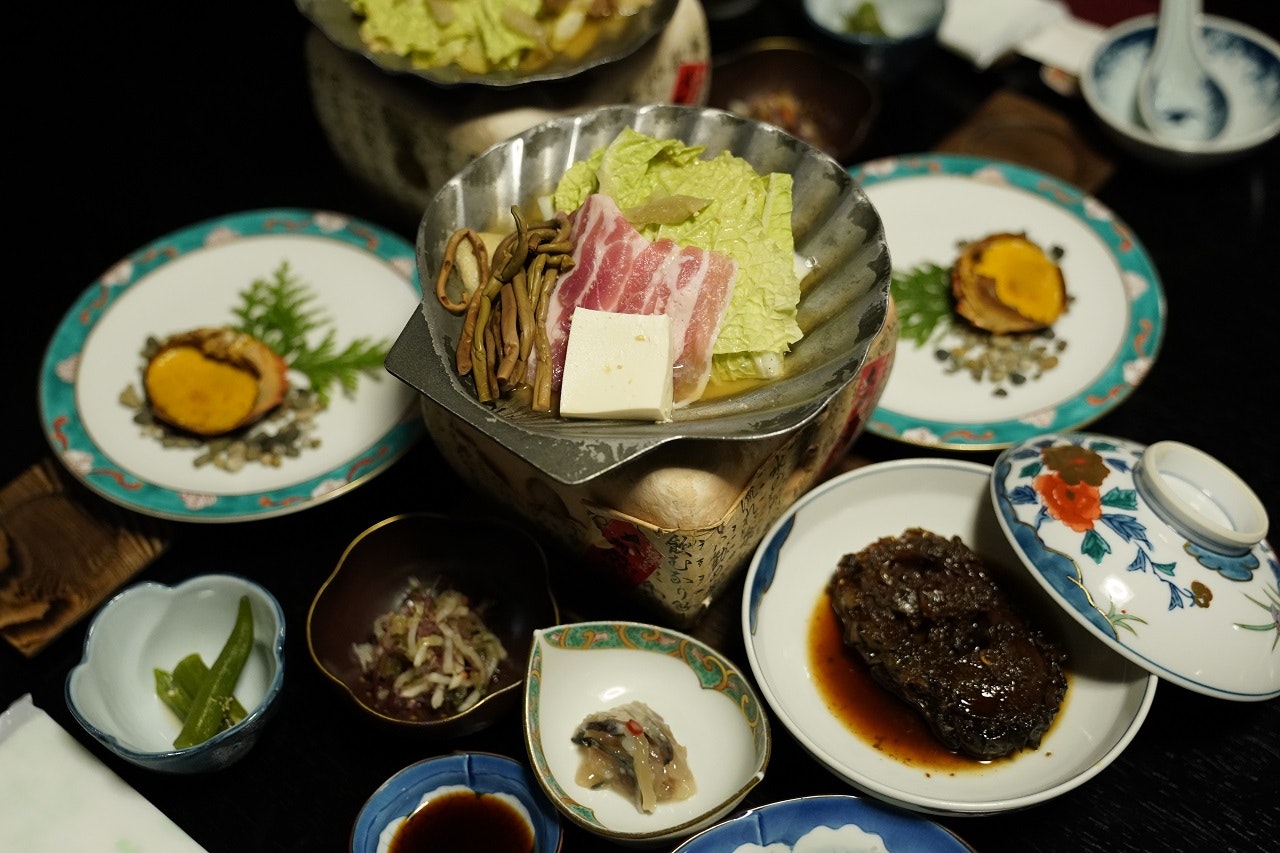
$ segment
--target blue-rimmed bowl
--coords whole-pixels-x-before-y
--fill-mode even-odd
[[[858,796],[833,794],[785,800],[750,809],[685,841],[672,853],[713,853],[775,850],[774,845],[785,845],[786,851],[854,851],[898,853],[927,850],[931,853],[972,853],[973,848],[939,824]]]
[[[134,585],[117,594],[99,610],[88,629],[82,660],[69,673],[65,688],[66,701],[73,716],[88,733],[121,758],[143,768],[173,773],[197,773],[225,768],[242,758],[258,740],[276,707],[283,686],[284,670],[285,616],[277,600],[264,586],[231,574],[211,574],[196,577],[172,587],[150,582]],[[248,713],[243,720],[196,746],[176,750],[172,745],[181,728],[181,721],[157,696],[154,669],[171,671],[176,663],[191,653],[198,653],[211,666],[231,633],[242,594],[248,596],[254,619],[254,644],[234,692]]]
[[[523,810],[534,836],[534,853],[555,853],[561,848],[562,830],[559,816],[538,790],[532,775],[525,765],[505,756],[481,752],[462,752],[426,759],[409,765],[386,780],[368,799],[359,813],[352,830],[350,850],[354,853],[385,853],[398,828],[408,816],[430,799],[438,789],[467,788],[481,795],[499,795],[510,802],[514,800]]]
[[[1150,131],[1138,117],[1137,102],[1138,77],[1154,46],[1157,17],[1150,14],[1125,20],[1108,29],[1091,55],[1085,60],[1080,73],[1081,94],[1104,131],[1122,150],[1162,168],[1189,169],[1216,166],[1252,153],[1280,136],[1280,45],[1273,36],[1227,18],[1205,14],[1199,20],[1206,67],[1224,89],[1229,103],[1228,122],[1219,136],[1206,140],[1162,137]]]

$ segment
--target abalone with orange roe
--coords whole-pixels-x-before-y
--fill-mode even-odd
[[[254,423],[280,403],[289,387],[286,362],[266,344],[254,337],[228,327],[203,327],[173,335],[163,341],[144,367],[143,382],[149,406],[156,418],[182,430],[202,436],[217,436]]]
[[[1067,309],[1069,302],[1065,281],[1056,253],[1048,253],[1024,234],[1000,232],[968,244],[962,250],[951,270],[951,287],[957,313],[978,328],[997,334],[1037,331],[1051,326]]]

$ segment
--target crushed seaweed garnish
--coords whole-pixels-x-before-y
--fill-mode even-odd
[[[1052,328],[1022,333],[994,334],[977,328],[955,315],[949,268],[926,262],[904,271],[893,270],[891,280],[891,292],[899,318],[899,338],[921,348],[933,341],[934,355],[946,374],[966,375],[976,382],[993,384],[992,396],[1005,398],[1013,388],[1038,380],[1046,373],[1056,368],[1068,342],[1056,336]],[[1050,255],[1057,262],[1065,254],[1062,248],[1054,245]]]

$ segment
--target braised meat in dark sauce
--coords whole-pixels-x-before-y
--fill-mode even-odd
[[[978,759],[994,759],[1028,748],[1037,748],[1061,706],[1067,687],[1064,651],[1046,633],[1028,622],[1009,595],[996,584],[983,560],[956,537],[949,538],[912,527],[897,537],[885,537],[857,552],[842,557],[827,590],[841,624],[844,644],[862,657],[876,682],[919,710],[937,738],[949,748]]]

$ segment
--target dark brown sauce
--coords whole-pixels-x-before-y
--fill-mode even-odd
[[[853,733],[879,750],[903,763],[935,770],[950,772],[980,769],[992,762],[974,759],[948,749],[937,740],[922,717],[912,707],[877,684],[872,678],[868,668],[858,655],[843,645],[839,621],[831,605],[829,596],[824,592],[819,598],[809,621],[808,641],[809,663],[820,695],[833,714]]]
[[[394,835],[389,846],[389,853],[421,853],[428,851],[482,850],[486,853],[532,853],[534,846],[534,833],[522,816],[509,803],[494,795],[467,791],[455,791],[433,798],[409,816]]]

